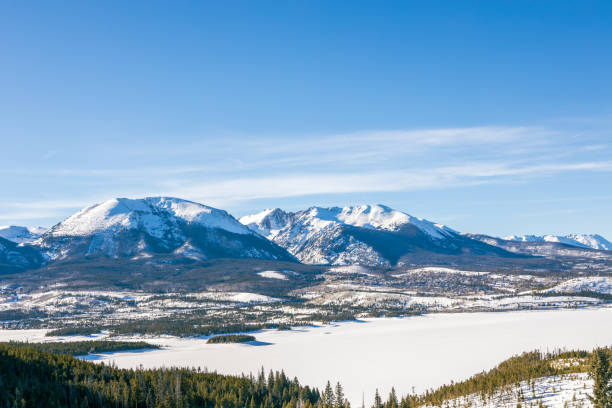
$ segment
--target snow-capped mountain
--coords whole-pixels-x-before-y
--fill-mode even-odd
[[[522,236],[512,235],[503,237],[504,240],[523,242],[550,242],[559,243],[572,246],[584,248],[590,248],[598,250],[603,250],[612,251],[612,243],[601,236],[596,234],[571,234],[566,236],[548,235],[541,236],[531,235],[520,235]]]
[[[17,243],[0,237],[0,273],[11,272],[26,269],[39,267],[43,262],[43,257],[37,249],[30,246],[17,244]]]
[[[415,256],[421,257],[428,253],[451,255],[459,255],[464,251],[469,252],[477,246],[480,252],[494,252],[502,255],[506,252],[462,236],[450,228],[380,205],[363,205],[359,206],[323,208],[315,207],[296,212],[285,212],[280,209],[269,209],[259,213],[243,217],[239,220],[252,230],[266,237],[286,249],[304,263],[341,265],[356,264],[375,266],[386,266],[413,260]]]
[[[41,227],[10,226],[0,226],[0,237],[18,243],[26,243],[31,242],[35,240],[41,236],[48,229]]]
[[[291,260],[292,258],[286,251],[248,229],[225,211],[182,199],[163,197],[151,197],[142,199],[117,198],[84,209],[53,227],[33,243],[44,251],[51,260],[79,257],[89,257],[102,255],[107,257],[141,259],[160,255],[178,258],[188,258],[200,260],[212,258],[249,258]]]
[[[543,237],[531,236],[520,237],[512,236],[501,238],[480,234],[463,233],[463,235],[500,248],[513,253],[550,259],[578,260],[579,259],[592,261],[599,260],[603,261],[608,260],[612,261],[612,255],[611,251],[594,249],[589,246],[572,243],[554,239],[543,239]]]

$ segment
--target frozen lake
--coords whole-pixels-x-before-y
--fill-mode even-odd
[[[571,310],[442,314],[403,318],[377,319],[324,326],[295,329],[291,331],[263,331],[255,334],[260,345],[236,344],[206,344],[206,339],[153,338],[146,341],[167,346],[163,349],[136,353],[126,352],[94,356],[98,361],[113,362],[119,367],[149,367],[172,366],[205,367],[225,374],[256,373],[263,365],[266,370],[284,370],[290,377],[297,376],[302,383],[322,388],[327,380],[341,382],[353,406],[361,406],[361,395],[365,393],[366,403],[371,402],[376,387],[385,397],[394,385],[399,394],[409,393],[413,386],[417,392],[449,382],[464,379],[480,371],[492,368],[501,361],[515,354],[535,349],[576,348],[587,349],[612,344],[612,308]],[[0,331],[0,340],[27,338],[31,341],[43,340],[44,331],[5,331]]]

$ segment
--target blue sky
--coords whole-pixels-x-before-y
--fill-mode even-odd
[[[415,215],[447,224],[458,230],[494,234],[599,233],[612,239],[612,3],[604,1],[390,2],[194,2],[4,2],[0,3],[0,183],[0,224],[50,226],[82,207],[117,196],[173,195],[223,208],[238,216],[272,206],[295,209],[316,205],[382,203]]]

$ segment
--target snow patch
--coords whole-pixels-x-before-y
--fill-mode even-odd
[[[272,279],[284,280],[288,280],[287,276],[281,272],[269,270],[260,272],[257,273],[260,277]]]
[[[548,290],[554,293],[575,293],[588,291],[612,295],[612,277],[584,277],[580,278],[577,278],[566,281]]]

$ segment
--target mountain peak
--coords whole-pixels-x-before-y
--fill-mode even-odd
[[[441,224],[434,223],[425,219],[412,216],[408,214],[381,204],[368,204],[364,205],[325,208],[323,207],[312,207],[307,210],[310,215],[324,221],[337,222],[345,225],[373,229],[391,231],[395,231],[407,224],[412,224],[423,232],[435,239],[442,239],[450,233],[454,233],[455,231]]]
[[[16,226],[12,225],[10,226],[0,226],[0,238],[4,238],[8,240],[19,244],[24,243],[28,243],[34,241],[47,231],[47,229],[42,227]]]
[[[116,198],[85,208],[52,228],[49,233],[54,236],[83,236],[110,229],[144,229],[153,236],[160,237],[168,232],[169,220],[178,219],[188,223],[195,223],[208,228],[217,228],[240,234],[247,234],[251,232],[225,211],[190,201],[171,197],[148,197],[141,199]]]
[[[411,240],[416,245],[429,245],[428,242],[437,241],[434,245],[445,245],[448,238],[453,240],[456,234],[451,229],[420,218],[414,217],[381,204],[370,204],[341,207],[326,207],[314,206],[304,210],[295,212],[288,212],[278,209],[268,209],[256,214],[243,217],[239,220],[254,231],[264,236],[285,248],[305,263],[337,264],[358,263],[373,265],[388,265],[388,261],[380,252],[383,246],[384,234],[398,234],[400,240]],[[408,251],[408,245],[397,251]]]
[[[266,209],[258,213],[242,217],[238,220],[249,229],[263,236],[268,237],[273,236],[289,222],[290,214],[279,208],[275,208],[273,209]]]
[[[528,242],[543,242],[558,243],[583,248],[589,248],[599,250],[605,250],[612,251],[612,243],[600,235],[596,234],[570,234],[562,236],[558,235],[549,235],[551,234],[539,236],[535,235],[512,235],[503,237],[503,239],[511,241]]]
[[[116,198],[85,208],[55,226],[36,242],[51,259],[60,259],[101,255],[114,258],[125,257],[136,259],[157,255],[197,259],[200,260],[214,258],[251,258],[293,260],[287,252],[254,233],[225,211],[190,201],[171,197],[148,197],[139,199]]]

